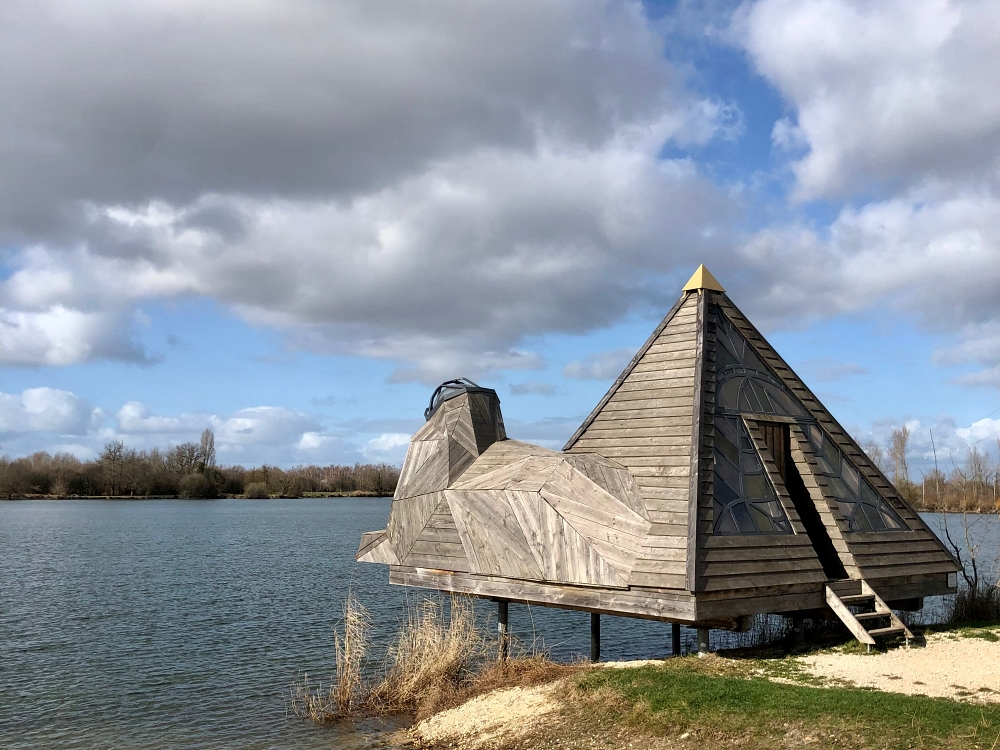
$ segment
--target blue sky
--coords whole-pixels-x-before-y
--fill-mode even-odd
[[[390,2],[124,3],[108,0],[36,4],[15,0],[1,34],[10,86],[0,176],[0,452],[60,451],[89,457],[111,438],[142,448],[193,440],[206,426],[216,430],[221,461],[280,464],[400,460],[435,383],[464,374],[498,390],[510,436],[559,448],[663,315],[698,262],[706,263],[740,306],[860,442],[882,442],[904,422],[912,430],[911,461],[929,466],[931,429],[940,452],[961,461],[970,444],[996,455],[1000,421],[1000,95],[990,73],[1000,62],[997,7],[985,2],[761,0],[741,3],[486,2],[474,14],[464,3],[434,2],[406,8]]]

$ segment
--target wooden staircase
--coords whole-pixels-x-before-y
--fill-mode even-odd
[[[847,627],[857,640],[867,646],[869,652],[876,643],[875,638],[882,636],[904,635],[907,649],[913,635],[865,580],[844,580],[830,583],[825,587],[826,602],[830,608]]]

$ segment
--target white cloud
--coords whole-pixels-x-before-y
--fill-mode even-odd
[[[0,307],[0,366],[21,365],[45,365],[60,366],[97,358],[126,360],[145,364],[154,361],[131,336],[131,322],[127,316],[117,311],[86,312],[56,304],[44,310],[19,310]],[[35,280],[41,287],[46,283],[45,278]]]
[[[117,413],[118,431],[125,434],[150,434],[173,435],[185,433],[193,434],[197,431],[203,430],[209,427],[212,419],[211,415],[205,414],[187,414],[177,417],[169,417],[150,414],[148,407],[144,403],[132,401],[123,405]]]
[[[368,441],[363,450],[365,460],[379,462],[383,461],[400,464],[405,456],[411,436],[405,433],[385,433]]]
[[[894,199],[870,203],[859,209],[845,208],[824,232],[807,225],[776,226],[756,233],[741,248],[735,262],[744,265],[733,290],[735,300],[746,300],[745,307],[756,323],[765,326],[802,326],[835,314],[858,312],[881,306],[915,319],[929,332],[948,332],[957,342],[936,355],[939,365],[971,361],[988,369],[1000,364],[998,325],[1000,313],[1000,199],[980,192],[955,191],[947,197],[920,190]],[[989,382],[988,376],[969,376]]]
[[[88,403],[71,392],[44,387],[26,389],[19,395],[0,393],[0,434],[11,435],[21,433],[52,433],[60,435],[83,435],[103,418],[101,412],[90,407]]]
[[[733,25],[759,71],[776,87],[796,111],[796,122],[776,125],[775,144],[807,142],[809,151],[794,167],[800,198],[849,196],[854,191],[870,192],[874,184],[889,189],[936,180],[963,180],[995,182],[1000,156],[1000,91],[995,83],[995,71],[1000,68],[1000,6],[990,0],[884,0],[875,3],[852,0],[763,0],[741,7]]]
[[[431,382],[461,374],[540,367],[541,359],[520,343],[536,332],[591,330],[643,305],[664,302],[659,279],[695,253],[715,254],[728,244],[723,226],[736,211],[733,201],[685,159],[660,160],[663,146],[739,137],[743,117],[732,104],[692,94],[664,54],[664,40],[639,3],[614,0],[543,3],[424,3],[418,11],[380,0],[332,3],[304,0],[187,4],[88,3],[86,14],[69,0],[44,5],[16,0],[0,37],[9,104],[0,137],[16,146],[0,154],[0,167],[16,190],[0,188],[0,240],[15,248],[12,275],[0,283],[6,317],[42,316],[57,308],[81,320],[69,334],[21,337],[16,362],[62,364],[112,356],[142,359],[132,342],[130,310],[141,301],[188,294],[211,296],[255,323],[279,328],[298,346],[400,361],[395,379]]]
[[[619,349],[590,355],[580,361],[573,361],[564,366],[563,373],[565,377],[577,379],[613,380],[620,374],[636,353],[630,349]]]
[[[0,434],[3,438],[3,454],[24,455],[40,450],[70,452],[82,458],[92,458],[108,441],[121,439],[127,446],[141,450],[159,448],[165,450],[184,442],[197,442],[204,428],[214,430],[219,461],[254,465],[267,464],[288,466],[299,463],[354,463],[364,457],[357,444],[368,437],[350,429],[329,430],[313,415],[283,407],[263,406],[244,408],[227,415],[204,412],[191,412],[174,415],[155,414],[141,401],[126,402],[116,413],[113,425],[105,425],[105,414],[71,392],[35,387],[19,395],[0,394]],[[65,436],[74,436],[72,443],[65,440]]]
[[[971,444],[980,444],[992,438],[997,438],[1000,434],[1000,418],[985,418],[972,423],[969,427],[956,429],[956,434],[961,438]],[[987,451],[994,446],[986,446]]]

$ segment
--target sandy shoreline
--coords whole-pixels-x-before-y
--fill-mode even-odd
[[[808,673],[837,683],[872,688],[883,691],[978,702],[1000,702],[1000,641],[994,642],[975,637],[960,637],[952,633],[928,634],[925,647],[901,648],[871,655],[834,653],[820,654],[795,659]]]

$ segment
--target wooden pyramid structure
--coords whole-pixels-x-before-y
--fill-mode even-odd
[[[863,642],[874,643],[872,635],[905,632],[891,608],[918,608],[923,597],[955,592],[958,564],[900,494],[726,295],[718,281],[702,265],[685,287],[681,297],[560,453],[506,438],[496,393],[467,382],[427,409],[427,422],[411,441],[385,530],[364,535],[357,559],[390,564],[390,582],[487,597],[714,627],[737,627],[748,614],[834,611]],[[874,612],[856,612],[858,604],[874,607]]]

